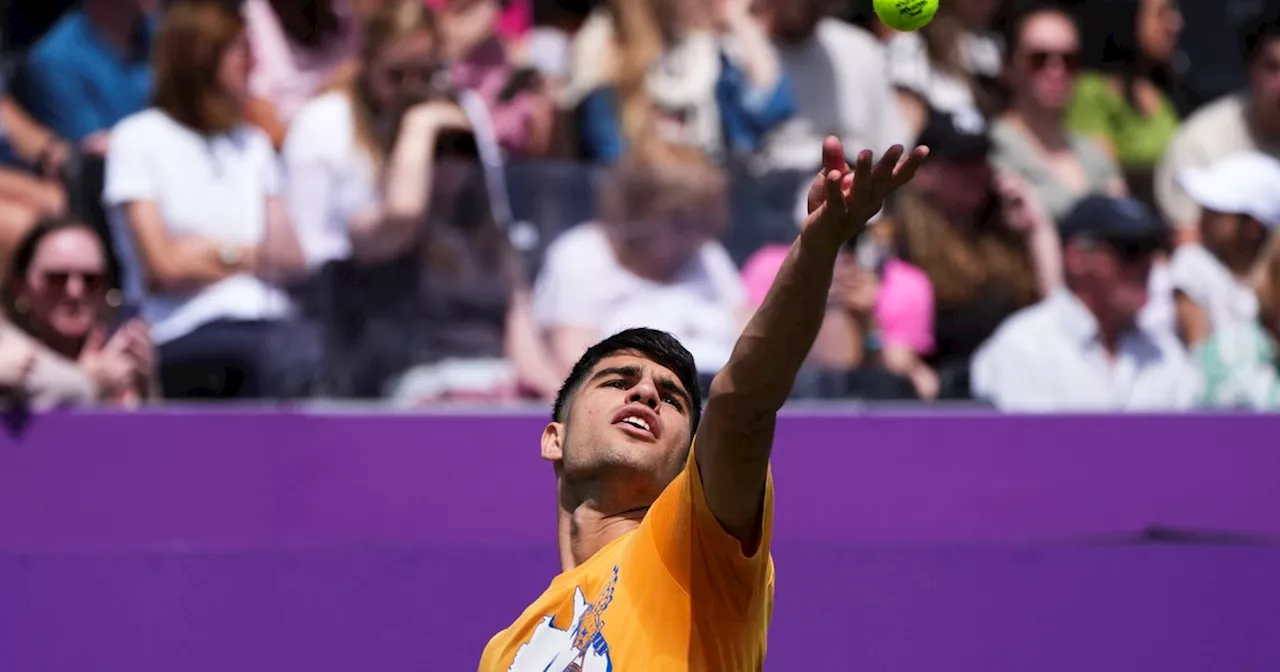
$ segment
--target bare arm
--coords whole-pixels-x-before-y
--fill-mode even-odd
[[[252,96],[245,106],[245,116],[246,120],[266,133],[270,139],[273,146],[278,149],[283,147],[287,134],[287,125],[280,120],[275,107],[271,102],[263,98]]]
[[[388,161],[380,208],[357,217],[350,222],[350,235],[355,257],[361,261],[371,263],[395,257],[422,234],[422,224],[428,210],[433,181],[433,166],[436,143],[441,131],[449,129],[469,129],[469,122],[462,110],[455,105],[440,103],[428,103],[410,110],[406,115]]]
[[[753,553],[759,538],[759,522],[777,412],[788,397],[798,371],[811,350],[823,320],[835,262],[842,243],[860,234],[888,194],[909,179],[928,151],[921,147],[899,166],[903,148],[894,146],[873,169],[871,151],[862,151],[852,172],[844,162],[844,149],[834,137],[824,143],[823,174],[816,178],[809,197],[809,216],[762,305],[744,329],[725,368],[715,377],[704,417],[697,433],[697,459],[709,507],[723,526],[743,544],[745,550]]]
[[[255,258],[256,263],[253,269],[256,275],[272,282],[278,282],[299,276],[306,270],[306,262],[301,245],[292,224],[283,198],[276,196],[268,197],[266,209],[266,228],[264,238],[257,248]]]
[[[1176,324],[1178,334],[1187,348],[1193,348],[1202,343],[1210,337],[1212,330],[1207,314],[1201,306],[1183,292],[1174,291]]]
[[[765,30],[750,12],[749,3],[742,0],[728,0],[725,21],[728,31],[737,41],[740,51],[740,65],[755,89],[772,89],[778,82],[783,71],[777,51]]]
[[[180,239],[171,237],[165,229],[158,206],[154,201],[140,200],[127,203],[124,207],[127,220],[134,237],[148,285],[161,291],[182,292],[200,288],[218,282],[245,269],[223,263],[219,246],[211,240],[196,237]],[[253,248],[238,248],[242,265],[252,264]]]
[[[553,399],[567,373],[550,354],[534,322],[528,289],[520,286],[515,292],[506,320],[506,331],[504,347],[507,359],[511,361],[521,384],[533,390],[541,398]]]
[[[34,165],[40,163],[42,156],[58,143],[66,144],[48,129],[40,125],[9,97],[0,98],[0,125],[5,128],[8,140],[16,155],[26,163]]]

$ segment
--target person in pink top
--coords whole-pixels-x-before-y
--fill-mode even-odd
[[[810,356],[811,363],[822,369],[847,370],[877,365],[909,380],[920,399],[934,399],[938,392],[938,376],[923,360],[934,348],[933,325],[934,304],[933,289],[928,277],[919,268],[893,257],[886,257],[869,236],[860,248],[843,250],[838,261],[822,329]],[[759,306],[790,251],[790,244],[774,244],[761,248],[744,265],[742,276],[751,305]]]
[[[543,84],[533,71],[515,67],[508,42],[504,35],[504,23],[510,31],[514,22],[511,12],[524,3],[511,0],[428,0],[427,4],[437,10],[446,57],[451,63],[451,85],[475,92],[485,101],[491,118],[492,130],[504,152],[511,156],[536,156],[545,154],[549,145],[554,114],[550,100],[543,91]]]

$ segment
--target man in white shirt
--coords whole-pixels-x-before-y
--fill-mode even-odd
[[[1154,255],[1166,245],[1167,232],[1150,211],[1135,200],[1092,195],[1078,203],[1061,226],[1066,287],[1039,303],[1012,315],[974,356],[971,373],[974,396],[995,403],[1000,409],[1032,412],[1081,411],[1164,410],[1190,407],[1198,388],[1198,379],[1187,357],[1171,333],[1143,328],[1136,319],[1148,299],[1148,279]]]

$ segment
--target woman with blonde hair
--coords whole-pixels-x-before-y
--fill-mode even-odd
[[[290,209],[300,230],[310,266],[322,274],[327,305],[320,309],[329,325],[331,384],[342,393],[358,396],[391,396],[414,403],[446,398],[509,398],[521,391],[539,397],[552,397],[560,384],[560,371],[549,365],[529,314],[527,286],[504,225],[510,224],[499,145],[484,102],[474,93],[449,87],[435,16],[420,0],[388,0],[366,17],[360,71],[352,84],[312,100],[294,119],[284,151]]]
[[[648,138],[692,146],[719,160],[756,151],[765,134],[794,113],[795,105],[775,48],[751,11],[751,0],[611,0],[579,33],[574,49],[573,66],[566,102],[580,106],[582,140],[588,157],[604,163],[616,163],[631,145]]]

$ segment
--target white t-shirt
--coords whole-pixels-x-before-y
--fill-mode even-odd
[[[267,320],[288,316],[292,306],[288,295],[251,274],[235,275],[189,294],[151,294],[144,288],[142,261],[135,248],[133,234],[122,209],[130,201],[156,201],[169,236],[178,237],[189,235],[202,236],[230,245],[256,245],[265,238],[267,198],[280,194],[279,169],[271,143],[263,132],[245,125],[225,134],[207,138],[185,127],[158,109],[148,109],[125,118],[114,128],[107,157],[103,200],[123,268],[124,289],[129,300],[141,302],[143,317],[150,323],[152,337],[158,344],[175,340],[216,319]]]
[[[886,59],[890,81],[895,85],[919,95],[932,107],[940,111],[949,113],[981,116],[972,90],[964,79],[939,68],[931,61],[923,38],[916,32],[896,33],[886,44]]]
[[[911,140],[886,71],[884,48],[869,32],[834,19],[823,19],[818,25],[813,39],[802,45],[778,45],[779,57],[790,79],[796,102],[797,114],[768,135],[762,157],[768,168],[783,170],[816,170],[820,167],[822,142],[827,135],[838,136],[851,156],[865,147],[879,154],[894,144],[904,144]]]
[[[292,122],[283,149],[285,169],[285,193],[296,232],[309,265],[315,267],[331,261],[349,258],[352,252],[348,224],[357,212],[375,207],[380,199],[372,159],[357,147],[352,106],[346,94],[334,92],[319,97],[304,105]]]
[[[1252,321],[1258,314],[1258,300],[1252,288],[1235,278],[1228,268],[1201,244],[1185,244],[1176,249],[1170,261],[1170,273],[1173,290],[1181,292],[1201,307],[1215,332],[1240,321]]]
[[[1184,350],[1171,334],[1136,328],[1121,338],[1114,358],[1100,345],[1097,321],[1074,295],[1063,289],[1042,302],[1013,314],[974,355],[971,367],[971,384],[974,397],[991,401],[1001,410],[1029,412],[1092,411],[1151,411],[1184,409],[1193,405],[1200,388],[1200,377]]]
[[[694,356],[700,372],[714,373],[726,364],[742,326],[739,322],[747,298],[738,272],[723,245],[709,241],[673,283],[662,284],[634,275],[619,264],[602,226],[587,222],[564,233],[550,245],[543,270],[534,287],[532,307],[535,319],[541,328],[576,327],[595,329],[601,338],[632,327],[649,327],[673,333]]]

